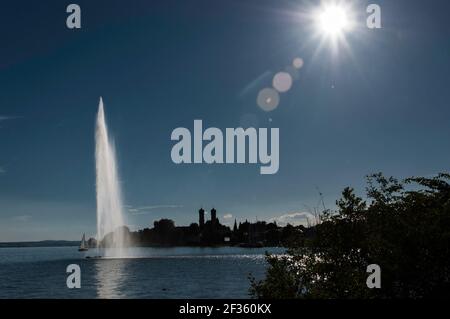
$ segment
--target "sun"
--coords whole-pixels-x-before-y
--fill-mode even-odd
[[[323,6],[315,13],[315,21],[318,29],[321,34],[328,37],[335,38],[340,37],[346,32],[350,30],[352,26],[352,22],[350,18],[350,9],[343,5],[337,4],[328,4]]]
[[[347,29],[349,22],[345,9],[336,5],[334,5],[326,8],[319,14],[318,19],[319,26],[322,32],[329,35],[335,35],[341,33]]]

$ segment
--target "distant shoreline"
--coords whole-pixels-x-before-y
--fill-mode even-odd
[[[18,242],[0,242],[0,248],[14,248],[53,247],[78,247],[80,243],[79,241],[57,240],[46,240],[42,241]],[[155,248],[162,248],[185,247],[200,247],[204,248],[219,247],[228,247],[251,248],[258,248],[279,247],[283,247],[279,245],[274,245],[264,246],[260,245],[256,246],[248,245],[170,245],[154,244],[152,245],[134,245],[129,247],[146,248],[146,247]]]
[[[79,241],[57,240],[44,240],[43,241],[39,241],[17,242],[0,242],[0,248],[16,248],[37,247],[53,247],[74,246],[79,246],[80,242]]]

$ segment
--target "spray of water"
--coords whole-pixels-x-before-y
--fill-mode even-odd
[[[122,197],[119,181],[114,145],[109,137],[105,117],[103,102],[102,98],[100,98],[98,113],[97,117],[95,138],[96,142],[96,150],[95,154],[96,160],[96,188],[97,210],[97,239],[101,247],[108,247],[105,251],[105,255],[109,257],[124,257],[124,248],[128,246],[126,235],[123,227],[124,225]]]

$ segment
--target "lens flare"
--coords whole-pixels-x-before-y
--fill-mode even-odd
[[[273,86],[278,92],[282,93],[286,92],[291,88],[293,80],[290,74],[286,72],[279,72],[274,76],[273,81]]]
[[[271,88],[265,88],[260,91],[257,98],[257,103],[261,109],[267,112],[269,112],[275,110],[278,106],[280,99],[278,92],[275,89]]]

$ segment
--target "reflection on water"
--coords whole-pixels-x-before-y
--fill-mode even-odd
[[[94,261],[95,265],[96,272],[95,277],[97,284],[97,298],[110,298],[114,299],[121,298],[126,298],[126,292],[127,290],[125,286],[127,273],[125,271],[126,267],[130,260],[124,259],[99,259]]]
[[[260,280],[265,274],[267,264],[264,257],[265,251],[281,255],[285,249],[279,248],[202,247],[142,248],[133,247],[127,250],[127,259],[94,258],[98,256],[104,256],[104,251],[93,249],[80,255],[76,247],[63,247],[61,248],[22,248],[0,249],[0,298],[175,298],[179,299],[190,298],[249,298],[248,291],[250,284],[248,277],[250,273]],[[66,267],[70,264],[79,264],[81,269],[81,289],[68,289],[65,284],[67,278]]]
[[[256,270],[263,270],[265,261],[264,253],[266,249],[250,249],[231,247],[214,248],[184,247],[175,247],[171,248],[130,248],[126,250],[125,258],[108,258],[105,249],[90,250],[88,262],[93,264],[94,285],[97,298],[108,299],[146,297],[144,298],[175,298],[186,297],[209,298],[213,297],[232,296],[238,291],[237,297],[247,296],[248,287],[248,276],[250,272],[256,275]],[[283,250],[271,249],[279,254]],[[97,259],[98,255],[103,257]]]
[[[231,258],[265,258],[265,254],[268,250],[271,253],[278,254],[286,252],[284,248],[276,247],[252,248],[230,247],[165,247],[161,248],[155,247],[130,247],[121,252],[123,257],[118,258],[131,259],[154,258],[212,258],[216,257]],[[116,256],[117,252],[115,248],[98,248],[89,251],[85,255],[85,257],[91,258],[99,256],[106,258],[114,258],[109,256]]]

